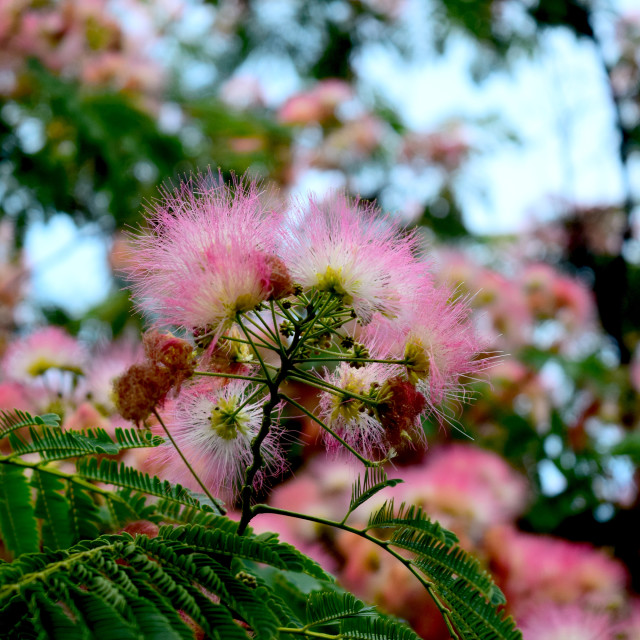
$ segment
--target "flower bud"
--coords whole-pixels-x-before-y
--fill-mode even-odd
[[[173,385],[174,377],[168,369],[152,362],[147,362],[140,364],[135,364],[130,367],[119,377],[113,382],[113,395],[115,406],[122,417],[137,423],[144,421],[158,404],[161,404]]]

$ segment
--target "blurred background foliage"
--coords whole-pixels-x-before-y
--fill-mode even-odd
[[[518,522],[520,529],[606,545],[640,577],[638,474],[640,455],[640,276],[637,165],[640,154],[640,17],[604,0],[331,0],[161,0],[4,0],[0,5],[0,209],[2,213],[1,329],[3,345],[31,327],[53,322],[89,342],[117,337],[142,324],[133,314],[117,272],[128,251],[121,232],[136,225],[161,183],[210,166],[226,177],[247,172],[279,186],[283,195],[300,193],[310,185],[339,185],[400,215],[407,225],[418,226],[435,258],[437,277],[469,295],[489,350],[507,354],[489,373],[492,386],[476,382],[477,401],[451,410],[451,429],[425,424],[431,452],[447,441],[464,440],[499,453],[530,480],[533,496]],[[613,161],[619,163],[622,189],[611,201],[586,203],[549,195],[539,222],[525,224],[517,235],[475,234],[468,206],[475,163],[482,163],[486,149],[520,145],[520,132],[495,114],[474,118],[452,113],[434,130],[414,130],[399,109],[362,70],[378,48],[414,65],[428,65],[461,40],[474,50],[468,75],[481,84],[513,68],[522,58],[536,60],[547,33],[560,31],[591,52],[611,114]],[[99,305],[78,312],[61,305],[42,304],[29,288],[29,265],[21,253],[30,230],[59,215],[68,216],[80,230],[106,243],[114,276]],[[300,467],[313,450],[312,444],[293,451],[293,469]],[[413,452],[398,461],[400,467],[423,461],[423,453]]]

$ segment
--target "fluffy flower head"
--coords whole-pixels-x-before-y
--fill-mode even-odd
[[[398,439],[403,430],[411,430],[418,415],[424,407],[424,397],[416,398],[414,394],[409,394],[402,383],[397,380],[401,367],[380,363],[371,363],[358,368],[351,367],[348,363],[342,362],[334,371],[325,373],[325,380],[334,386],[345,391],[345,395],[321,392],[319,405],[321,417],[330,428],[335,431],[351,446],[364,455],[369,456],[377,452],[385,452],[388,448],[399,444]],[[327,446],[332,447],[338,446],[334,438],[327,438]],[[371,403],[353,396],[372,399]],[[398,397],[404,406],[399,408]]]
[[[469,318],[469,309],[464,300],[453,298],[451,290],[446,287],[434,287],[425,281],[412,307],[408,322],[403,326],[379,315],[364,329],[363,340],[371,345],[370,351],[378,357],[401,359],[406,362],[406,376],[426,398],[432,411],[439,414],[439,406],[448,398],[465,397],[465,380],[474,372],[486,367],[489,362],[477,359],[480,348],[478,339]]]
[[[345,195],[337,194],[322,202],[311,197],[306,207],[299,204],[285,233],[284,246],[284,260],[294,280],[305,288],[314,288],[339,295],[347,305],[352,305],[359,317],[367,322],[376,311],[391,317],[400,316],[414,293],[420,277],[426,270],[425,264],[418,261],[414,255],[417,243],[415,236],[401,233],[400,229],[387,218],[379,217],[374,208],[351,203]]]
[[[520,623],[524,640],[614,640],[613,626],[607,613],[600,613],[586,610],[577,605],[570,605],[560,606],[547,603],[534,609],[523,617]]]
[[[253,390],[247,381],[233,380],[225,384],[206,382],[198,382],[183,391],[173,407],[169,418],[168,427],[176,441],[207,486],[216,494],[232,498],[244,478],[245,470],[252,462],[251,442],[260,429],[263,413],[261,400],[245,402]],[[255,480],[260,483],[266,473],[277,473],[284,467],[284,461],[276,440],[277,435],[273,429],[262,445],[262,454],[266,464]],[[166,455],[171,469],[183,469],[173,448],[166,448]],[[175,479],[189,485],[191,481],[189,475]]]
[[[30,335],[10,345],[5,354],[2,363],[3,372],[9,379],[27,381],[43,374],[50,369],[57,369],[81,373],[88,357],[85,348],[74,338],[69,335],[61,328],[51,326],[37,331]]]
[[[288,295],[291,284],[282,262],[275,254],[275,237],[279,216],[263,205],[256,184],[236,184],[234,188],[216,184],[211,173],[190,180],[172,192],[165,191],[163,200],[150,210],[146,229],[132,238],[133,256],[131,264],[126,270],[132,282],[132,289],[139,308],[156,317],[160,324],[208,332],[216,336],[230,324],[237,313],[251,310],[268,298]]]

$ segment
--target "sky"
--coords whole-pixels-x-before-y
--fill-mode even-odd
[[[475,119],[497,116],[501,126],[518,134],[517,144],[491,140],[491,133],[476,141],[483,151],[470,160],[459,185],[468,227],[479,234],[513,233],[521,230],[536,217],[544,218],[550,196],[587,204],[604,204],[618,201],[622,193],[621,169],[617,157],[612,111],[605,78],[591,43],[577,41],[570,33],[556,29],[544,36],[534,57],[521,56],[512,62],[508,71],[494,73],[481,83],[473,82],[469,69],[477,51],[464,37],[452,37],[444,55],[434,55],[418,64],[401,61],[390,47],[370,46],[356,62],[363,81],[397,108],[407,125],[417,130],[429,131],[454,117]],[[111,284],[107,260],[109,241],[90,228],[79,231],[63,213],[44,223],[33,223],[26,237],[26,256],[32,271],[32,296],[41,302],[60,305],[77,316],[104,298]],[[312,173],[298,186],[299,190],[322,190],[335,186],[332,174]],[[271,87],[272,99],[283,100],[296,86],[285,70],[274,69],[281,79]],[[620,8],[633,8],[634,0],[623,0]]]

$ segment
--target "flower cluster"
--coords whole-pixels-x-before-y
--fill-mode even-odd
[[[0,87],[0,93],[14,93],[20,91],[19,75],[26,59],[35,58],[48,69],[67,77],[78,78],[87,85],[112,87],[117,90],[157,92],[163,83],[163,70],[147,55],[141,53],[145,47],[119,24],[114,15],[109,15],[108,3],[103,0],[63,0],[59,2],[37,2],[33,0],[9,0],[0,4],[0,42],[3,64],[11,79],[7,86]],[[137,14],[137,19],[150,21],[150,16]]]
[[[298,383],[318,392],[315,420],[322,425],[328,450],[346,446],[364,462],[387,458],[406,445],[424,442],[422,419],[430,414],[445,416],[451,403],[464,397],[466,381],[488,361],[479,358],[480,346],[470,322],[466,303],[445,286],[434,287],[429,264],[420,256],[418,238],[372,207],[337,193],[323,200],[312,196],[286,205],[251,181],[236,180],[228,186],[210,171],[163,192],[161,200],[148,209],[145,228],[130,237],[131,252],[125,271],[132,284],[135,303],[156,326],[180,331],[194,348],[198,364],[190,365],[175,387],[192,374],[216,378],[214,385],[190,381],[165,412],[168,428],[196,457],[208,486],[231,495],[242,483],[241,471],[258,451],[263,464],[254,474],[254,482],[283,467],[272,412],[288,401],[297,411],[302,406],[279,390],[282,383]],[[133,406],[125,414],[141,421],[164,399],[167,391],[147,365],[136,365],[128,382],[123,376],[116,389],[121,400],[130,388]],[[155,362],[165,352],[156,344],[158,333],[150,333],[145,340],[146,357]]]

